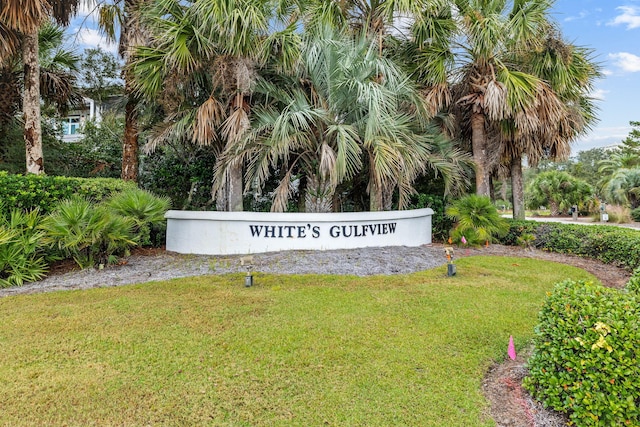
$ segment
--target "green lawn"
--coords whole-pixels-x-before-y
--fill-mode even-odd
[[[503,358],[511,333],[520,347],[528,341],[545,295],[555,282],[569,277],[595,279],[583,270],[544,261],[517,258],[473,257],[458,260],[458,276],[448,279],[445,267],[410,275],[363,278],[338,276],[278,276],[257,274],[253,288],[244,288],[242,275],[200,277],[122,287],[0,298],[0,425],[140,426],[145,425],[284,426],[492,426],[480,388],[482,376],[493,360]]]

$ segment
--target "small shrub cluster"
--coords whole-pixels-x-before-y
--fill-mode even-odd
[[[608,217],[609,222],[617,224],[624,224],[632,222],[631,211],[628,207],[617,205],[607,205],[606,210]]]
[[[507,245],[517,245],[520,237],[525,234],[530,234],[536,237],[533,243],[535,248],[547,251],[577,255],[599,260],[606,263],[616,265],[632,271],[640,266],[640,231],[633,229],[602,225],[594,225],[586,226],[573,224],[551,223],[543,223],[532,221],[512,221],[508,232],[500,238],[500,243]]]
[[[37,209],[27,213],[16,210],[7,215],[0,215],[0,287],[20,286],[27,282],[35,281],[44,277],[47,269],[47,261],[45,260],[44,233],[40,228],[41,216]]]
[[[640,222],[640,207],[636,208],[631,211],[631,216],[634,222]]]
[[[639,426],[640,421],[640,296],[634,292],[624,292],[583,281],[565,281],[557,285],[546,301],[539,315],[539,324],[535,329],[534,353],[529,362],[530,375],[524,379],[524,387],[546,406],[568,414],[573,424],[581,426]]]
[[[0,287],[19,285],[43,278],[50,263],[55,260],[64,259],[73,259],[82,268],[113,263],[122,255],[127,255],[130,248],[134,246],[148,246],[164,227],[164,214],[169,207],[170,201],[166,198],[159,198],[145,191],[136,188],[126,190],[100,203],[93,202],[85,198],[75,197],[56,203],[51,213],[43,216],[37,208],[27,212],[14,208],[7,214],[0,215]]]
[[[0,200],[5,201],[5,212],[10,207],[25,211],[30,211],[37,208],[44,214],[49,213],[55,205],[59,201],[79,196],[95,202],[105,200],[113,194],[129,189],[137,188],[135,183],[123,181],[119,179],[109,178],[79,178],[58,176],[26,175],[27,176],[9,174],[0,170]]]
[[[450,217],[455,220],[455,226],[451,233],[452,242],[475,245],[481,245],[486,242],[493,241],[496,236],[504,235],[509,229],[508,222],[500,214],[492,203],[489,197],[471,194],[457,200],[447,207],[446,214]]]

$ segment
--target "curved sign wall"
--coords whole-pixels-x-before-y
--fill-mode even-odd
[[[419,246],[431,243],[432,219],[433,211],[428,208],[415,210],[347,213],[272,213],[254,212],[168,211],[166,215],[167,221],[167,231],[166,250],[181,253],[215,255],[260,253],[287,250],[321,250],[389,246]]]

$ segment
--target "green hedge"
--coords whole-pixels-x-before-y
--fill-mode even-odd
[[[640,426],[640,296],[632,288],[625,292],[582,281],[566,281],[557,285],[553,292],[547,299],[539,315],[539,322],[534,340],[534,353],[528,362],[530,374],[524,381],[524,386],[546,406],[568,414],[574,426]]]
[[[445,211],[447,200],[444,196],[420,193],[416,195],[412,196],[408,209],[412,209],[431,208],[434,212],[432,219],[432,236],[434,241],[443,241],[447,239],[449,235],[449,231],[453,228],[453,220],[445,215]]]
[[[27,211],[38,207],[42,213],[49,213],[57,202],[75,196],[79,196],[97,202],[104,200],[113,194],[128,189],[136,188],[136,184],[112,178],[81,178],[57,176],[27,175],[14,175],[0,170],[0,198],[3,202],[5,209],[15,208]]]
[[[606,263],[622,267],[630,271],[640,267],[640,230],[604,225],[583,225],[528,221],[512,221],[510,223],[510,231],[499,242],[506,245],[517,245],[517,239],[524,234],[531,234],[535,236],[534,247],[542,250],[577,255],[599,260]]]

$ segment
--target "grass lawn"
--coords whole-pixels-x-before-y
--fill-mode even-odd
[[[546,292],[558,281],[568,278],[596,278],[579,269],[545,261],[518,258],[472,257],[457,260],[458,276],[448,279],[445,267],[416,274],[363,278],[339,276],[282,276],[257,274],[253,288],[244,288],[242,275],[200,277],[121,287],[0,298],[0,425],[141,426],[145,425],[284,426],[492,426],[479,385],[490,363],[505,356],[509,335],[514,335],[517,348],[528,342]]]

